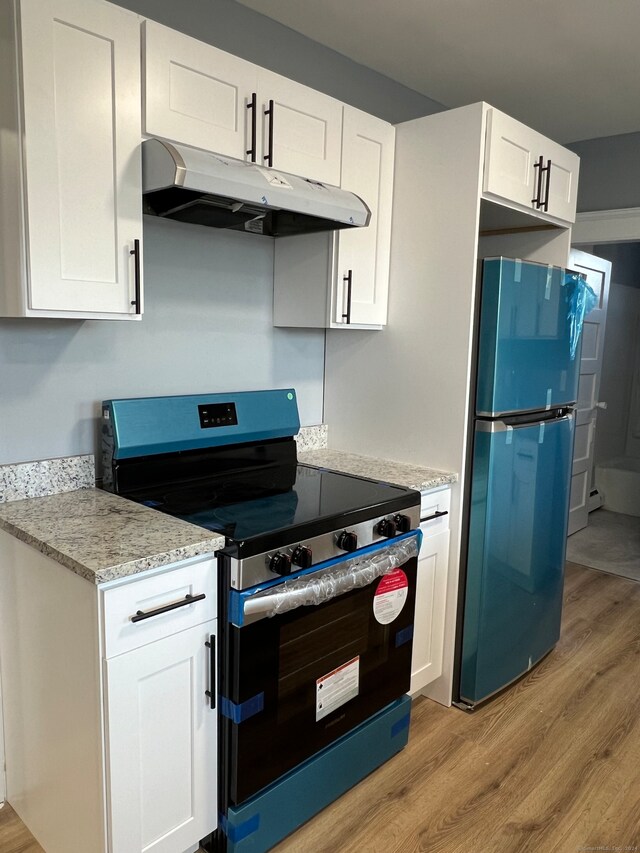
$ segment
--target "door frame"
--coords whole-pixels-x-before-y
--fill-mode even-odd
[[[634,208],[612,209],[605,210],[582,212],[577,214],[575,223],[572,227],[571,236],[572,245],[578,244],[611,243],[640,240],[640,207]]]

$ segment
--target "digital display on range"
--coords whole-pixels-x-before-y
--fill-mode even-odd
[[[228,403],[220,403],[199,405],[198,409],[201,428],[211,428],[238,425],[235,403],[230,402]]]

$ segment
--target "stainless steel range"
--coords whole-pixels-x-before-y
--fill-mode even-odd
[[[295,438],[299,425],[295,391],[286,390],[109,401],[103,405],[104,483],[116,493],[224,535],[226,545],[218,554],[220,615],[219,672],[221,831],[204,842],[209,850],[261,853],[269,848],[403,747],[408,739],[410,674],[419,533],[420,494],[416,491],[298,463]]]

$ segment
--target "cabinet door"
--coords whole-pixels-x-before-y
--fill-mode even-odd
[[[430,533],[429,522],[421,526],[424,536],[418,562],[418,567],[412,663],[412,671],[410,692],[415,694],[442,674],[447,575],[450,531],[446,530],[434,535]]]
[[[146,134],[165,138],[239,159],[252,159],[246,153],[251,146],[250,111],[247,107],[257,86],[256,66],[210,45],[151,21],[144,21],[145,66],[144,73],[145,107],[144,127]]]
[[[335,99],[274,73],[258,68],[258,74],[263,134],[262,144],[263,158],[270,152],[269,137],[272,129],[273,141],[271,165],[276,169],[337,186],[340,184],[342,104]],[[264,111],[269,109],[269,100],[273,100],[273,113],[269,116],[264,116]]]
[[[553,142],[525,125],[492,108],[488,113],[483,186],[484,193],[512,202],[544,218],[554,218],[569,222],[575,221],[579,159],[574,153]],[[544,173],[540,189],[541,198],[543,201],[548,187],[548,208],[546,212],[538,208],[533,200],[539,197],[537,162],[542,155],[544,167],[551,161],[551,169]]]
[[[136,315],[134,274],[133,241],[142,235],[140,144],[140,70],[138,17],[109,3],[83,0],[21,0],[20,17],[24,128],[24,163],[28,233],[29,308],[36,310],[76,312],[81,316],[95,312]]]
[[[336,232],[337,254],[333,323],[341,325],[349,324],[382,325],[386,323],[387,313],[395,135],[395,128],[390,124],[351,107],[344,106],[341,186],[361,197],[370,208],[371,218],[367,227]]]
[[[217,711],[211,709],[205,690],[215,690],[210,648],[204,646],[216,632],[217,619],[167,637],[106,661],[107,729],[107,758],[110,795],[108,816],[110,853],[174,853],[192,848],[217,826]]]

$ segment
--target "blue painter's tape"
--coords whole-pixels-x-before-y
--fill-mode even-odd
[[[228,621],[236,626],[241,627],[244,622],[244,603],[243,598],[239,592],[233,590],[229,592],[228,613]]]
[[[397,632],[395,638],[395,644],[396,648],[397,648],[411,641],[413,637],[414,631],[414,625],[412,624]]]
[[[408,713],[402,717],[394,723],[391,727],[391,736],[392,738],[408,728],[410,723],[410,713]]]
[[[236,724],[240,723],[264,710],[264,692],[262,692],[242,703],[237,704],[223,696],[220,697],[220,710],[222,714]]]
[[[230,824],[225,816],[220,816],[220,827],[231,843],[237,843],[243,840],[252,834],[259,830],[260,822],[260,813],[256,813],[252,817],[237,825]]]

